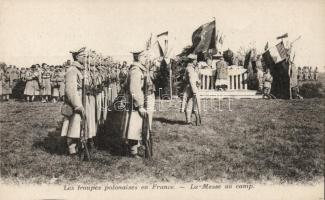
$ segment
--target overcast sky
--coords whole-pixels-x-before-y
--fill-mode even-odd
[[[287,32],[291,41],[301,35],[301,39],[295,43],[294,48],[296,55],[296,63],[300,65],[325,66],[325,0],[319,0],[303,1],[299,0],[291,1],[243,1],[236,0],[210,1],[206,0],[196,1],[154,1],[134,0],[88,1],[76,0],[72,1],[50,0],[29,0],[25,1],[9,0],[0,0],[0,61],[4,61],[8,64],[14,64],[21,67],[37,63],[61,64],[67,59],[71,59],[69,51],[85,46],[89,47],[105,55],[110,55],[119,59],[130,59],[130,51],[143,48],[145,42],[149,37],[151,32],[154,35],[169,30],[169,46],[177,55],[183,47],[191,44],[191,35],[196,28],[216,18],[216,28],[225,34],[224,49],[230,48],[234,51],[238,50],[240,46],[255,46],[260,53],[268,40],[271,45],[276,43],[275,37]]]

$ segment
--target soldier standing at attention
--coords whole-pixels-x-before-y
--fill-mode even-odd
[[[3,85],[4,71],[5,64],[4,63],[0,63],[0,101],[2,101],[3,94],[2,90],[3,92],[2,85]]]
[[[34,101],[35,96],[39,95],[39,83],[38,81],[39,75],[36,71],[36,67],[37,66],[33,65],[31,67],[26,69],[26,75],[25,80],[26,78],[26,83],[25,87],[24,94],[26,96],[26,100],[27,102],[31,101],[30,102]]]
[[[291,60],[290,63],[291,66],[289,76],[290,74],[290,86],[291,92],[290,99],[301,98],[299,94],[299,85],[298,83],[299,79],[298,81],[297,69],[295,65]]]
[[[65,93],[64,95],[65,87],[65,79],[64,81],[65,73],[65,68],[63,66],[59,66],[59,74],[57,78],[57,81],[59,85],[59,100],[60,100],[64,101],[64,97]]]
[[[17,86],[19,79],[19,70],[20,69],[16,68],[16,66],[13,66],[13,67],[10,73],[11,86],[12,94],[12,98],[16,98],[18,97],[17,90]]]
[[[302,79],[302,71],[300,65],[298,68],[298,73],[297,77],[298,81],[301,81]]]
[[[263,68],[261,58],[259,57],[256,61],[257,78],[258,82],[258,90],[260,93],[261,95],[263,92]]]
[[[56,103],[58,101],[59,95],[59,68],[57,67],[54,72],[51,76],[51,80],[52,92],[52,99],[53,103]]]
[[[146,67],[147,61],[147,56],[146,52],[141,51],[139,52],[133,52],[133,57],[134,61],[130,68],[128,75],[127,82],[127,87],[126,96],[130,105],[127,111],[125,112],[126,116],[122,126],[124,127],[123,132],[122,138],[125,139],[128,146],[128,152],[132,157],[139,158],[138,151],[139,143],[142,139],[142,134],[143,118],[147,117],[147,112],[145,108],[145,98],[146,100],[144,88],[145,82],[144,83],[146,73],[147,71]]]
[[[120,86],[121,90],[125,91],[124,90],[125,85],[126,86],[127,75],[128,71],[127,67],[127,63],[128,62],[124,61],[122,67],[121,65],[121,69],[119,75]]]
[[[65,90],[65,103],[62,110],[62,114],[64,115],[64,119],[61,134],[61,136],[67,136],[67,142],[69,153],[70,155],[74,155],[78,153],[78,149],[77,144],[80,137],[81,126],[82,116],[84,116],[85,112],[82,102],[82,81],[83,77],[82,72],[84,70],[85,56],[85,48],[83,48],[75,52],[71,52],[74,60],[68,67],[65,77],[65,81],[66,85]]]
[[[215,85],[218,90],[226,90],[228,86],[228,64],[225,62],[223,57],[220,52],[216,55],[215,56],[218,60],[216,64],[216,73],[215,77],[216,77]]]
[[[11,78],[11,66],[8,67],[4,66],[4,70],[2,76],[2,94],[3,100],[8,101],[10,99],[11,91],[11,82],[12,82],[10,78]]]
[[[181,112],[185,111],[186,123],[188,124],[192,124],[192,122],[191,117],[193,112],[194,112],[196,119],[196,125],[199,125],[199,121],[200,101],[200,97],[198,93],[200,84],[199,74],[198,69],[197,60],[197,56],[193,54],[191,54],[187,57],[190,61],[187,66],[186,69],[185,76],[185,80],[187,84],[185,88],[182,104]]]
[[[53,72],[54,74],[53,66],[51,66],[51,70],[47,64],[44,63],[42,64],[43,70],[41,77],[42,75],[42,93],[41,91],[42,97],[42,101],[43,103],[48,102],[52,92],[51,91],[51,77]]]
[[[305,65],[303,68],[303,73],[302,71],[303,75],[303,80],[304,82],[307,78],[307,68]]]
[[[308,70],[308,80],[312,80],[312,67],[309,67]]]
[[[273,78],[271,74],[270,73],[270,69],[266,69],[266,73],[264,75],[264,90],[263,99],[265,96],[269,99],[271,98],[270,94],[272,82],[273,82]]]
[[[318,78],[318,69],[319,68],[315,67],[314,72],[314,78],[313,76],[314,80],[316,80],[317,82]]]

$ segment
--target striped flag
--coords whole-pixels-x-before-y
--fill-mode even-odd
[[[263,54],[263,56],[266,61],[266,63],[271,64],[273,63],[274,64],[278,63],[288,58],[288,49],[286,49],[283,42],[281,40],[281,42],[274,46],[266,50]]]
[[[288,51],[285,47],[283,41],[282,41],[276,45],[276,48],[280,56],[281,60],[287,59],[288,55]]]

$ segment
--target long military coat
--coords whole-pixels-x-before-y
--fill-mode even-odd
[[[39,73],[36,71],[28,70],[26,73],[26,84],[24,92],[25,95],[39,95],[40,91],[40,87],[39,82],[40,78],[41,78]]]
[[[43,71],[42,76],[42,85],[41,94],[44,95],[51,95],[51,80],[52,72],[48,69],[47,69]]]
[[[68,69],[68,70],[65,76],[65,81],[66,85],[65,90],[65,103],[69,105],[74,109],[84,106],[82,104],[82,79],[83,77],[80,71],[76,66],[81,64],[74,62],[72,62]],[[80,134],[81,120],[82,120],[81,115],[77,113],[73,113],[73,115],[68,118],[64,120],[69,122],[68,123],[66,131],[62,131],[60,135],[65,136],[72,138],[80,138]],[[64,124],[66,123],[68,122],[64,122]]]
[[[2,93],[3,95],[7,95],[12,93],[11,87],[10,72],[8,69],[7,70],[3,72],[2,77]]]
[[[196,70],[192,63],[189,63],[186,69],[185,76],[185,80],[187,83],[186,87],[185,87],[183,95],[183,99],[181,108],[181,112],[184,112],[186,108],[187,111],[194,110],[196,105],[200,106],[200,102],[199,87],[200,83],[199,74],[198,70]],[[196,94],[196,98],[198,102],[197,103],[199,104],[195,104],[195,100],[193,95],[194,93]]]
[[[143,119],[140,115],[138,111],[139,106],[144,106],[145,97],[144,94],[144,88],[145,72],[146,70],[144,66],[137,62],[134,62],[130,68],[127,79],[127,84],[126,99],[130,106],[128,108],[124,113],[123,121],[122,126],[123,131],[122,138],[126,139],[137,140],[141,140],[142,127],[143,123]]]

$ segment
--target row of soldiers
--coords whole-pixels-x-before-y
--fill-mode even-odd
[[[318,80],[318,68],[316,67],[315,66],[314,71],[311,66],[307,67],[309,66],[305,66],[303,67],[298,67],[298,73],[297,77],[299,81],[312,80]]]
[[[69,155],[76,155],[86,147],[90,149],[94,149],[94,139],[97,134],[98,128],[105,123],[107,116],[107,112],[116,107],[118,100],[117,95],[122,96],[123,100],[119,101],[118,105],[122,105],[123,109],[123,121],[121,125],[121,136],[124,140],[129,152],[132,157],[139,157],[138,150],[140,146],[140,142],[143,138],[142,134],[143,130],[143,121],[148,120],[147,126],[148,134],[151,129],[152,118],[154,107],[154,92],[153,77],[148,69],[151,65],[148,61],[146,54],[141,51],[134,53],[134,61],[130,67],[124,62],[120,72],[117,71],[118,65],[114,65],[109,58],[102,58],[93,51],[89,50],[84,47],[77,51],[72,52],[73,61],[67,67],[67,71],[65,77],[65,100],[61,112],[64,117],[63,124],[60,135],[66,137]],[[87,141],[85,145],[80,145],[81,141]],[[85,132],[84,137],[81,133]]]
[[[65,74],[67,70],[67,66],[72,62],[69,60],[62,65],[54,66],[50,66],[45,63],[41,64],[43,65],[35,64],[28,68],[18,68],[14,66],[9,65],[8,67],[3,63],[0,67],[0,95],[2,100],[9,100],[10,98],[21,99],[31,102],[37,100],[39,100],[45,103],[51,101],[56,102],[64,99],[65,87]],[[117,87],[112,87],[112,93],[114,98],[117,94],[120,88],[120,83],[122,83],[126,73],[127,67],[127,63],[124,61],[122,66],[120,63],[114,63],[110,65],[109,70],[106,77],[107,81],[111,83]]]
[[[8,100],[11,98],[24,99],[27,101],[33,101],[37,98],[45,102],[49,100],[51,96],[53,100],[57,100],[63,98],[64,90],[64,77],[65,71],[63,66],[49,66],[43,62],[42,67],[38,64],[32,66],[28,68],[18,68],[14,66],[9,65],[8,68],[5,64],[1,66],[0,71],[0,94],[3,100]]]

